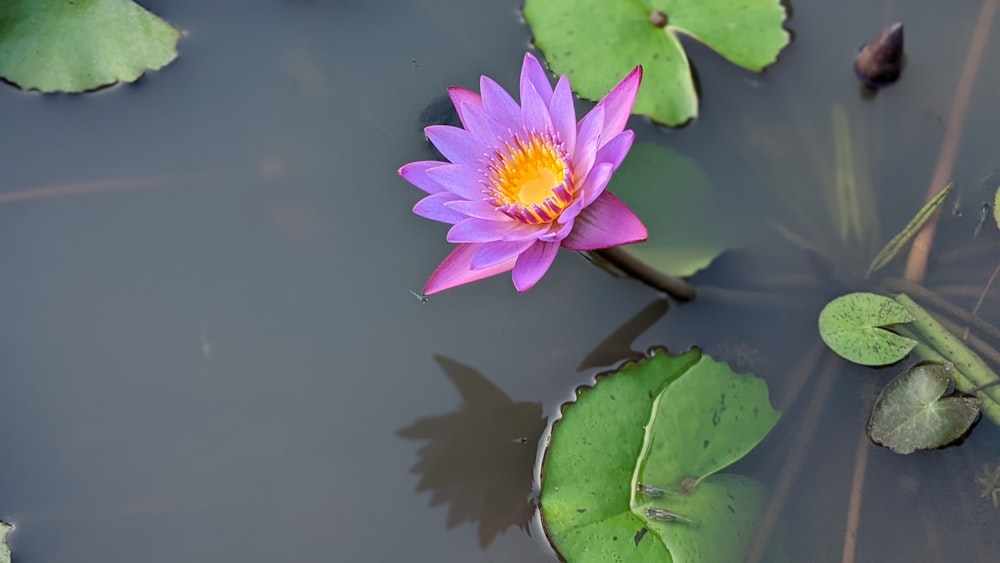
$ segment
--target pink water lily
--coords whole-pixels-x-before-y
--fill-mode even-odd
[[[577,251],[598,250],[647,239],[647,230],[633,212],[605,188],[631,147],[634,133],[624,129],[641,82],[642,68],[637,66],[577,123],[574,102],[567,77],[562,75],[554,89],[537,59],[528,52],[524,59],[520,80],[520,105],[490,77],[481,77],[480,94],[458,87],[448,89],[463,128],[435,124],[424,129],[428,138],[450,162],[424,161],[409,163],[398,170],[401,177],[429,194],[412,208],[417,215],[452,225],[446,240],[459,245],[434,271],[423,290],[427,295],[512,270],[512,280],[518,292],[529,289],[547,272],[560,246]]]

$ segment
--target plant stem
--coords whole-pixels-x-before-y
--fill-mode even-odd
[[[886,279],[885,286],[892,291],[897,291],[907,294],[912,298],[916,298],[937,309],[981,331],[1000,343],[1000,329],[984,320],[967,312],[955,304],[921,285],[908,282],[901,279]]]
[[[663,292],[679,301],[688,301],[696,297],[696,291],[693,285],[685,280],[668,275],[640,260],[620,247],[615,247],[606,249],[593,251],[626,274],[633,277],[655,289]]]
[[[958,83],[948,119],[947,126],[936,166],[925,201],[930,201],[948,182],[953,170],[963,127],[977,73],[997,10],[999,0],[983,0],[980,12],[975,25],[967,54]],[[940,209],[929,221],[913,241],[908,258],[903,279],[915,283],[920,283],[924,280],[940,212]]]

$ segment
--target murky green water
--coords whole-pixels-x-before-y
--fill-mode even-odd
[[[10,541],[19,561],[551,561],[536,522],[526,522],[537,435],[577,385],[588,383],[597,369],[576,369],[599,343],[657,296],[637,282],[614,279],[567,251],[533,291],[519,296],[502,276],[433,297],[426,305],[412,296],[448,249],[443,228],[409,213],[421,194],[395,175],[400,164],[429,157],[417,122],[420,111],[450,85],[475,86],[481,73],[513,88],[530,35],[519,15],[520,2],[399,1],[380,4],[332,0],[213,2],[157,0],[143,3],[187,32],[178,62],[136,84],[81,97],[40,96],[0,87],[4,195],[47,186],[72,186],[66,194],[0,204],[0,453],[0,518],[18,525]],[[633,119],[640,141],[660,142],[697,161],[714,183],[720,222],[737,234],[752,273],[817,278],[804,253],[773,234],[762,219],[824,221],[821,187],[832,161],[831,107],[842,103],[870,165],[884,234],[898,230],[921,204],[933,171],[979,3],[804,1],[794,3],[794,42],[762,77],[734,68],[703,47],[691,46],[703,94],[702,117],[684,130],[663,130]],[[826,377],[814,369],[774,434],[740,467],[787,495],[776,529],[792,561],[836,561],[842,548],[854,460],[864,423],[864,395],[894,376],[839,364]],[[962,447],[901,457],[870,446],[857,549],[859,561],[991,560],[1000,516],[973,482],[983,463],[1000,461],[997,430],[984,421]],[[699,278],[706,289],[698,301],[672,309],[637,339],[632,348],[702,346],[768,378],[777,401],[791,396],[801,378],[794,373],[816,343],[815,313],[836,291],[827,285],[778,291],[788,308],[751,307],[732,299],[746,274],[722,264]],[[943,217],[928,282],[971,308],[1000,255],[1000,233],[988,227],[973,241],[978,208],[993,195],[980,180],[1000,166],[999,43],[994,34],[986,49],[953,174],[963,195],[964,215]],[[906,24],[908,66],[900,83],[865,101],[850,68],[853,53],[882,27],[897,18]],[[781,479],[800,429],[813,424],[795,481]],[[979,314],[996,323],[1000,312],[991,294]],[[804,210],[782,193],[806,194]],[[447,365],[462,394],[435,360]]]

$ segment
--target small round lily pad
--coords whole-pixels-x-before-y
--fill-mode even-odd
[[[888,297],[870,293],[851,293],[836,298],[828,303],[820,313],[818,322],[820,337],[835,353],[848,360],[859,364],[873,366],[892,364],[904,358],[916,345],[915,341],[890,331],[884,327],[910,322],[915,319],[906,309]]]

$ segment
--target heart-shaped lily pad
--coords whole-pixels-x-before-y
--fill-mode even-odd
[[[624,75],[637,65],[644,67],[643,82],[633,112],[648,115],[658,122],[673,126],[681,125],[698,115],[698,101],[690,66],[678,35],[687,35],[708,46],[733,63],[756,72],[775,61],[779,52],[790,40],[789,33],[782,27],[787,13],[780,0],[525,0],[524,13],[534,35],[536,45],[544,52],[552,70],[569,75],[575,91],[585,98],[596,99],[603,95]]]
[[[911,322],[915,319],[906,309],[890,298],[875,294],[862,292],[843,295],[829,302],[819,314],[819,331],[822,339],[835,353],[848,360],[859,364],[874,366],[891,364],[904,358],[916,345],[915,341],[890,331],[885,328],[892,325]]]
[[[0,4],[0,76],[26,90],[81,92],[120,82],[132,82],[148,70],[157,70],[170,62],[177,56],[176,45],[181,32],[131,0],[3,0]]]
[[[6,537],[12,528],[10,525],[0,520],[0,563],[11,563],[11,556],[9,547],[6,542]]]
[[[729,367],[694,350],[676,357],[659,350],[650,358],[600,378],[594,387],[579,389],[576,401],[564,407],[563,416],[554,426],[542,470],[541,513],[546,532],[555,549],[569,563],[619,561],[635,562],[710,561],[721,563],[741,561],[763,500],[763,486],[748,477],[715,473],[747,454],[775,424],[779,415],[771,408],[765,383],[754,376],[733,373]]]
[[[963,396],[945,396],[952,384],[952,363],[921,362],[894,379],[883,389],[875,404],[867,427],[872,440],[898,453],[907,454],[919,449],[931,449],[945,446],[961,437],[970,427],[979,414],[981,401],[975,397]]]

